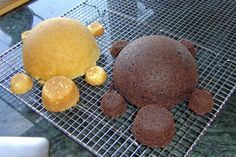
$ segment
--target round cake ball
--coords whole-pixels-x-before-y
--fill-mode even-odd
[[[124,114],[126,112],[127,108],[127,104],[124,98],[118,93],[114,90],[109,90],[103,97],[101,103],[101,109],[102,113],[106,115],[107,117],[111,117],[115,118],[120,116]]]
[[[86,70],[90,67],[96,65],[96,61],[98,60],[100,55],[100,51],[95,39],[93,35],[88,28],[78,21],[69,18],[61,17],[56,18],[52,18],[44,21],[35,26],[32,30],[30,30],[22,35],[23,43],[23,62],[25,70],[34,78],[37,80],[47,80],[54,76],[65,76],[71,79],[76,78],[85,74]]]
[[[147,36],[139,38],[128,44],[117,57],[114,65],[113,74],[113,83],[118,92],[129,102],[139,107],[151,104],[161,105],[162,104],[167,104],[166,108],[171,108],[174,104],[179,103],[185,98],[187,98],[195,89],[198,79],[197,64],[196,66],[195,60],[191,54],[179,41],[163,36],[154,35],[152,36]]]
[[[197,53],[196,48],[195,48],[193,43],[190,41],[186,39],[182,38],[182,40],[181,38],[179,42],[185,46],[190,52],[194,58],[196,57]]]
[[[175,124],[172,115],[166,108],[160,107],[157,105],[149,105],[141,108],[138,112],[134,120],[131,130],[136,140],[142,144],[151,147],[151,148],[164,147],[171,143],[171,142],[174,137],[175,133]]]
[[[104,28],[101,23],[100,23],[97,21],[94,22],[87,26],[87,27],[91,32],[94,36],[95,37],[99,37],[103,35],[104,33]]]
[[[196,89],[189,98],[189,108],[198,115],[203,115],[209,112],[213,109],[213,97],[211,93],[206,90],[202,89]]]
[[[24,94],[32,89],[33,85],[33,82],[31,78],[27,75],[23,73],[18,73],[16,74],[11,78],[10,83],[10,88],[12,92],[12,93],[19,94]]]
[[[90,68],[86,71],[85,76],[85,81],[91,85],[96,86],[104,84],[107,78],[107,74],[105,70],[101,67],[97,66],[94,66]]]
[[[73,81],[66,77],[62,76],[55,76],[50,79],[44,84],[42,92],[42,101],[44,106],[48,111],[57,112],[61,112],[66,110],[76,105],[79,100],[79,91],[76,85]]]
[[[110,50],[111,55],[115,57],[118,56],[118,55],[121,51],[128,43],[128,41],[124,40],[119,40],[114,42],[113,41],[112,46]]]

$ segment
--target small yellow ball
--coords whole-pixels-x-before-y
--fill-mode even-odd
[[[10,82],[10,91],[11,89],[12,93],[19,94],[24,94],[31,90],[33,86],[33,82],[31,78],[27,75],[23,73],[19,73],[15,74],[11,79]]]
[[[105,70],[102,68],[98,66],[94,66],[90,68],[86,71],[85,76],[85,81],[91,85],[96,86],[104,84],[107,78],[107,74]]]
[[[87,27],[91,32],[94,36],[95,37],[99,37],[103,35],[104,33],[104,28],[101,23],[100,24],[97,20],[96,22],[94,22],[88,26]]]

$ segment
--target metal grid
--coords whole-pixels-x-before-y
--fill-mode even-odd
[[[81,92],[81,100],[76,107],[67,111],[60,113],[51,113],[45,110],[41,102],[41,92],[42,86],[35,82],[33,90],[25,95],[17,97],[35,111],[41,115],[63,132],[98,156],[186,156],[226,102],[236,87],[236,71],[235,32],[236,34],[235,22],[236,12],[231,11],[236,9],[236,1],[213,1],[191,1],[187,2],[172,0],[157,1],[152,3],[139,1],[94,1],[90,0],[82,3],[63,15],[69,17],[79,20],[86,24],[96,20],[100,21],[105,26],[106,34],[97,40],[100,46],[102,54],[98,64],[107,70],[109,78],[106,84],[101,87],[92,87],[85,83],[83,78],[79,78],[75,80]],[[127,39],[131,41],[141,36],[153,34],[165,35],[177,39],[185,37],[195,42],[198,50],[197,61],[200,77],[198,86],[207,89],[214,95],[214,108],[212,112],[204,116],[197,116],[187,108],[187,100],[173,108],[172,111],[176,124],[176,134],[174,139],[170,145],[162,149],[151,149],[140,144],[135,141],[130,131],[132,121],[137,110],[134,106],[129,105],[128,110],[120,119],[113,119],[105,118],[100,111],[99,107],[100,99],[108,89],[111,79],[114,60],[109,54],[109,49],[112,42],[118,39]],[[21,43],[19,43],[0,56],[0,85],[8,91],[10,79],[16,72],[23,71],[21,55]],[[217,14],[220,9],[223,13]]]

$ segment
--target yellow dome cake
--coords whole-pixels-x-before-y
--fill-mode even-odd
[[[71,79],[84,75],[87,69],[95,65],[100,55],[100,51],[95,39],[93,35],[88,28],[78,21],[69,18],[59,17],[57,18],[52,18],[44,21],[37,25],[33,29],[22,34],[23,44],[23,62],[25,70],[34,78],[38,80],[47,80],[54,76],[65,76]]]

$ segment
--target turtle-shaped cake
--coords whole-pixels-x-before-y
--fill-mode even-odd
[[[154,148],[157,147],[163,147],[169,144],[173,140],[175,129],[175,124],[172,115],[169,110],[177,104],[182,102],[184,99],[189,98],[196,88],[198,80],[198,71],[195,59],[196,53],[195,45],[186,39],[182,39],[179,41],[173,39],[165,36],[153,35],[141,37],[129,43],[125,42],[124,40],[115,42],[110,50],[112,55],[117,56],[114,65],[113,71],[112,90],[116,90],[120,95],[124,97],[127,102],[136,106],[141,109],[134,120],[134,123],[131,130],[137,141],[143,144]],[[103,104],[103,102],[110,102],[108,101],[102,101],[103,113],[106,115],[104,111],[104,107],[112,108],[111,105],[116,103],[108,104]],[[206,113],[211,111],[212,107],[209,107],[209,110],[201,113]],[[107,98],[105,93],[105,98]]]

